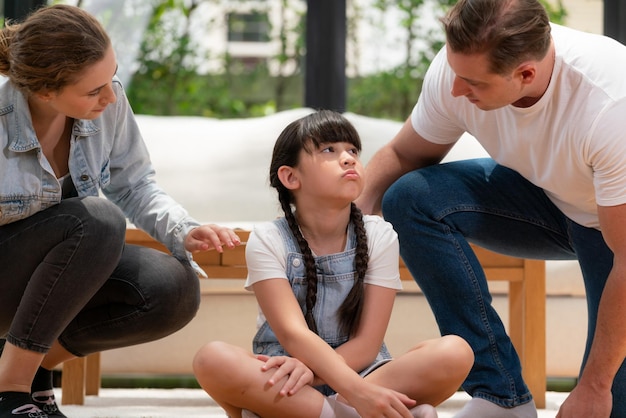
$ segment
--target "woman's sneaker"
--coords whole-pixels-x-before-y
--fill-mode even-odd
[[[46,413],[49,418],[67,418],[59,409],[56,401],[53,388],[48,390],[35,392],[31,393],[32,403],[41,409],[42,411]]]
[[[32,403],[29,393],[15,392],[0,392],[0,418],[48,418],[48,415],[39,408],[39,407]]]

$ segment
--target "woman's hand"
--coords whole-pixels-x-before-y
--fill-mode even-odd
[[[184,245],[186,250],[192,252],[206,251],[213,249],[223,253],[223,247],[231,249],[241,244],[241,240],[232,229],[214,224],[207,224],[195,228],[190,231],[186,237]]]
[[[258,359],[265,362],[262,368],[263,372],[275,368],[276,370],[271,376],[267,383],[272,386],[278,383],[285,377],[287,378],[279,392],[281,396],[290,396],[295,394],[302,388],[313,383],[314,375],[310,369],[300,361],[294,358],[287,356],[275,356],[271,357],[259,354]]]

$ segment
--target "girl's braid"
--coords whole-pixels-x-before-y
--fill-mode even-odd
[[[316,303],[317,295],[317,274],[315,262],[313,255],[306,240],[302,234],[299,227],[292,210],[290,202],[291,198],[290,193],[286,188],[279,188],[279,200],[289,226],[298,243],[300,250],[304,257],[306,276],[307,291],[306,296],[306,305],[305,320],[310,330],[317,334],[317,328],[313,313],[313,309]]]
[[[354,263],[356,272],[353,287],[341,306],[339,310],[339,317],[342,330],[351,336],[357,330],[359,323],[363,306],[364,279],[368,266],[368,259],[369,261],[367,235],[364,225],[362,213],[355,203],[351,203],[351,221],[354,226],[357,241],[356,246],[356,250]]]

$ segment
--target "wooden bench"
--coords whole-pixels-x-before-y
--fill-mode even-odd
[[[521,360],[524,378],[530,389],[538,408],[545,408],[546,374],[546,332],[545,309],[546,294],[545,279],[545,262],[541,260],[522,259],[506,256],[473,246],[489,281],[507,281],[509,285],[509,334]],[[83,404],[85,395],[97,395],[100,387],[100,353],[96,353],[83,358],[78,358],[67,362],[63,365],[62,380],[62,404]],[[233,250],[226,251],[221,254],[214,251],[195,254],[194,258],[210,279],[222,279],[245,278],[247,274],[245,260],[245,244]],[[165,247],[151,238],[148,234],[136,229],[128,229],[126,237],[127,243],[136,244],[167,251]],[[402,280],[414,281],[401,259],[400,259],[400,273]],[[247,240],[250,231],[237,231],[244,244]]]

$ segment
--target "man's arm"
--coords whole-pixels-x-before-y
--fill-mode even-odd
[[[404,174],[415,169],[439,163],[454,145],[440,145],[427,141],[415,131],[409,117],[396,136],[387,144],[377,151],[368,163],[366,169],[364,190],[356,202],[363,212],[369,214],[380,214],[382,197],[389,186]]]
[[[579,382],[559,411],[558,418],[589,417],[609,417],[612,404],[611,387],[616,374],[626,356],[626,288],[626,204],[612,207],[599,207],[598,212],[600,224],[605,241],[614,254],[613,266],[606,283],[600,302],[595,333],[589,356]]]

